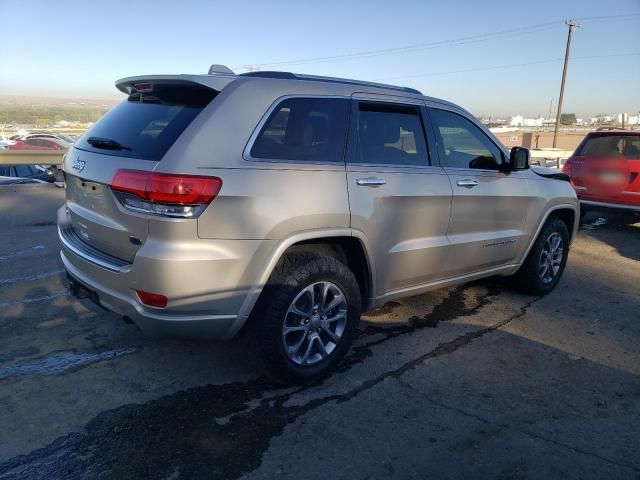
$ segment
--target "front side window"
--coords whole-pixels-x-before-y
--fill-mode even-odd
[[[25,144],[31,146],[33,146],[42,147],[47,145],[40,139],[38,138],[30,138],[25,141]]]
[[[430,109],[431,117],[434,124],[442,166],[456,168],[463,168],[497,170],[502,162],[502,155],[500,150],[488,137],[484,132],[472,122],[461,115],[448,111],[436,109]]]
[[[327,98],[291,98],[282,101],[273,111],[261,130],[251,150],[251,157],[262,159],[337,163],[342,162],[346,138],[349,101],[345,99]]]
[[[362,163],[413,166],[429,166],[425,137],[418,107],[417,106],[360,102],[358,109],[358,148],[357,155],[358,161]]]

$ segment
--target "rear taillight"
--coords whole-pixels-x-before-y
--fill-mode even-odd
[[[572,160],[570,157],[564,164],[561,171],[570,177],[572,176]]]
[[[136,290],[136,292],[141,302],[146,305],[158,308],[165,308],[167,304],[167,297],[163,295]]]
[[[210,204],[220,191],[223,181],[217,177],[207,177],[188,175],[178,175],[132,170],[118,170],[114,175],[109,185],[122,205],[128,209],[137,212],[171,217],[188,218],[196,217]]]

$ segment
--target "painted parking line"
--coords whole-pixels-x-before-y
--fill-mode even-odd
[[[0,285],[10,285],[16,283],[26,283],[45,279],[54,276],[58,275],[64,272],[64,269],[57,269],[57,270],[41,273],[34,275],[19,277],[0,279]]]
[[[67,290],[63,290],[55,293],[51,295],[44,296],[31,298],[27,298],[20,300],[4,302],[0,302],[0,309],[2,309],[21,304],[29,304],[33,303],[49,301],[62,297],[69,296],[69,292]]]
[[[7,253],[0,256],[0,261],[4,261],[12,258],[40,253],[42,251],[46,250],[46,247],[43,245],[36,245],[36,246],[26,249],[16,251]]]
[[[60,375],[88,366],[89,364],[112,359],[131,354],[136,352],[141,349],[138,347],[127,347],[94,352],[58,351],[42,357],[12,365],[4,367],[0,367],[0,380],[18,376],[33,375],[41,375],[45,376]]]

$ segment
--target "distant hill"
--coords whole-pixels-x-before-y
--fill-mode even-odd
[[[57,97],[35,96],[0,95],[0,106],[28,107],[54,107],[77,108],[88,108],[92,109],[99,108],[111,108],[124,98],[124,95],[101,98],[71,98]]]
[[[122,100],[124,96],[97,99],[93,98],[71,98],[49,97],[4,95],[0,95],[0,125],[23,124],[39,127],[46,127],[57,123],[63,120],[68,122],[85,124],[94,122],[106,112]]]

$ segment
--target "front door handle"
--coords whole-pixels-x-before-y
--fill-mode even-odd
[[[382,178],[374,177],[367,177],[365,178],[359,178],[356,180],[356,184],[360,186],[364,186],[375,187],[379,186],[384,185],[386,184],[386,180]]]
[[[462,187],[468,188],[472,188],[478,185],[480,183],[476,180],[468,179],[463,179],[465,180],[460,180],[456,182],[456,185]]]

